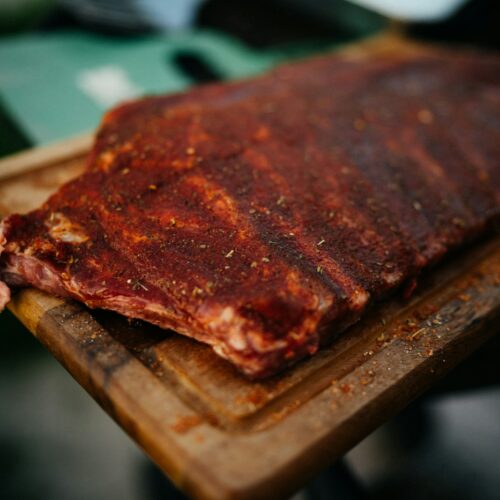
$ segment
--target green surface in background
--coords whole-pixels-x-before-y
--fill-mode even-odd
[[[208,32],[196,32],[165,36],[154,36],[134,38],[114,38],[76,32],[65,33],[15,36],[0,42],[0,93],[7,109],[28,137],[37,145],[65,138],[96,127],[105,109],[77,84],[83,72],[112,67],[122,70],[129,81],[138,91],[138,95],[179,91],[190,85],[191,81],[174,63],[175,55],[181,52],[195,53],[224,78],[234,78],[246,76],[265,70],[281,57],[278,53],[254,53],[235,41],[224,36]]]
[[[134,96],[139,95],[180,91],[195,82],[174,62],[178,54],[192,54],[204,61],[222,79],[241,78],[261,72],[284,60],[332,48],[360,37],[360,33],[327,40],[312,40],[275,47],[271,49],[253,50],[231,37],[211,31],[197,30],[173,34],[135,37],[118,37],[104,36],[77,31],[23,35],[0,39],[0,95],[7,110],[26,136],[35,144],[43,144],[65,138],[95,128],[107,106],[99,103],[81,84],[83,74],[105,68],[118,68],[137,92]]]

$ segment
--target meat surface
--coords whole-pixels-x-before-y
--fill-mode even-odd
[[[207,343],[249,377],[269,376],[318,349],[323,339],[357,321],[369,304],[412,282],[424,268],[437,261],[451,249],[480,234],[500,213],[500,57],[463,52],[428,51],[412,55],[363,58],[330,55],[281,67],[271,73],[252,80],[205,86],[177,95],[149,97],[121,105],[105,115],[84,173],[54,194],[41,208],[26,215],[11,215],[2,221],[0,238],[0,306],[9,299],[9,287],[31,285],[56,295],[75,298],[92,308],[103,308],[169,328]]]

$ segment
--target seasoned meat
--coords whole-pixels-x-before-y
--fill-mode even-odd
[[[355,322],[371,302],[412,283],[422,269],[441,258],[447,251],[484,231],[500,211],[500,57],[447,51],[427,51],[408,56],[353,57],[329,55],[285,66],[257,79],[200,87],[179,95],[150,97],[119,106],[105,115],[84,173],[58,190],[41,208],[26,215],[11,215],[2,222],[3,250],[0,259],[0,277],[10,287],[31,285],[60,296],[72,297],[93,308],[105,308],[173,330],[205,342],[250,377],[265,377],[317,350],[321,340]],[[2,283],[0,304],[8,299],[8,289]]]

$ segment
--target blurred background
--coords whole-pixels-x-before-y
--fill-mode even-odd
[[[178,91],[198,83],[244,77],[261,72],[281,62],[328,50],[386,30],[404,30],[408,36],[426,40],[473,46],[483,50],[500,50],[500,2],[496,0],[248,0],[0,0],[0,157],[95,129],[103,112],[118,101],[150,93]],[[33,338],[7,310],[0,317],[0,499],[131,500],[182,497],[123,432]],[[398,499],[499,499],[500,484],[500,340],[493,340],[430,392],[351,451],[343,461],[321,474],[293,499],[393,498]]]

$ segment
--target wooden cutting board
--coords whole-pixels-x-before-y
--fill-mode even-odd
[[[281,375],[263,382],[248,382],[207,347],[179,335],[137,322],[131,322],[113,313],[90,310],[74,302],[58,299],[28,288],[15,294],[9,308],[183,491],[195,497],[215,499],[280,498],[293,492],[323,467],[331,463],[431,385],[498,330],[500,314],[500,238],[492,236],[449,258],[446,262],[428,273],[410,302],[397,298],[375,306],[363,320],[312,358]],[[91,140],[90,135],[47,148],[34,150],[0,162],[0,213],[32,210],[64,182],[82,171]],[[357,48],[352,55],[366,54]]]

